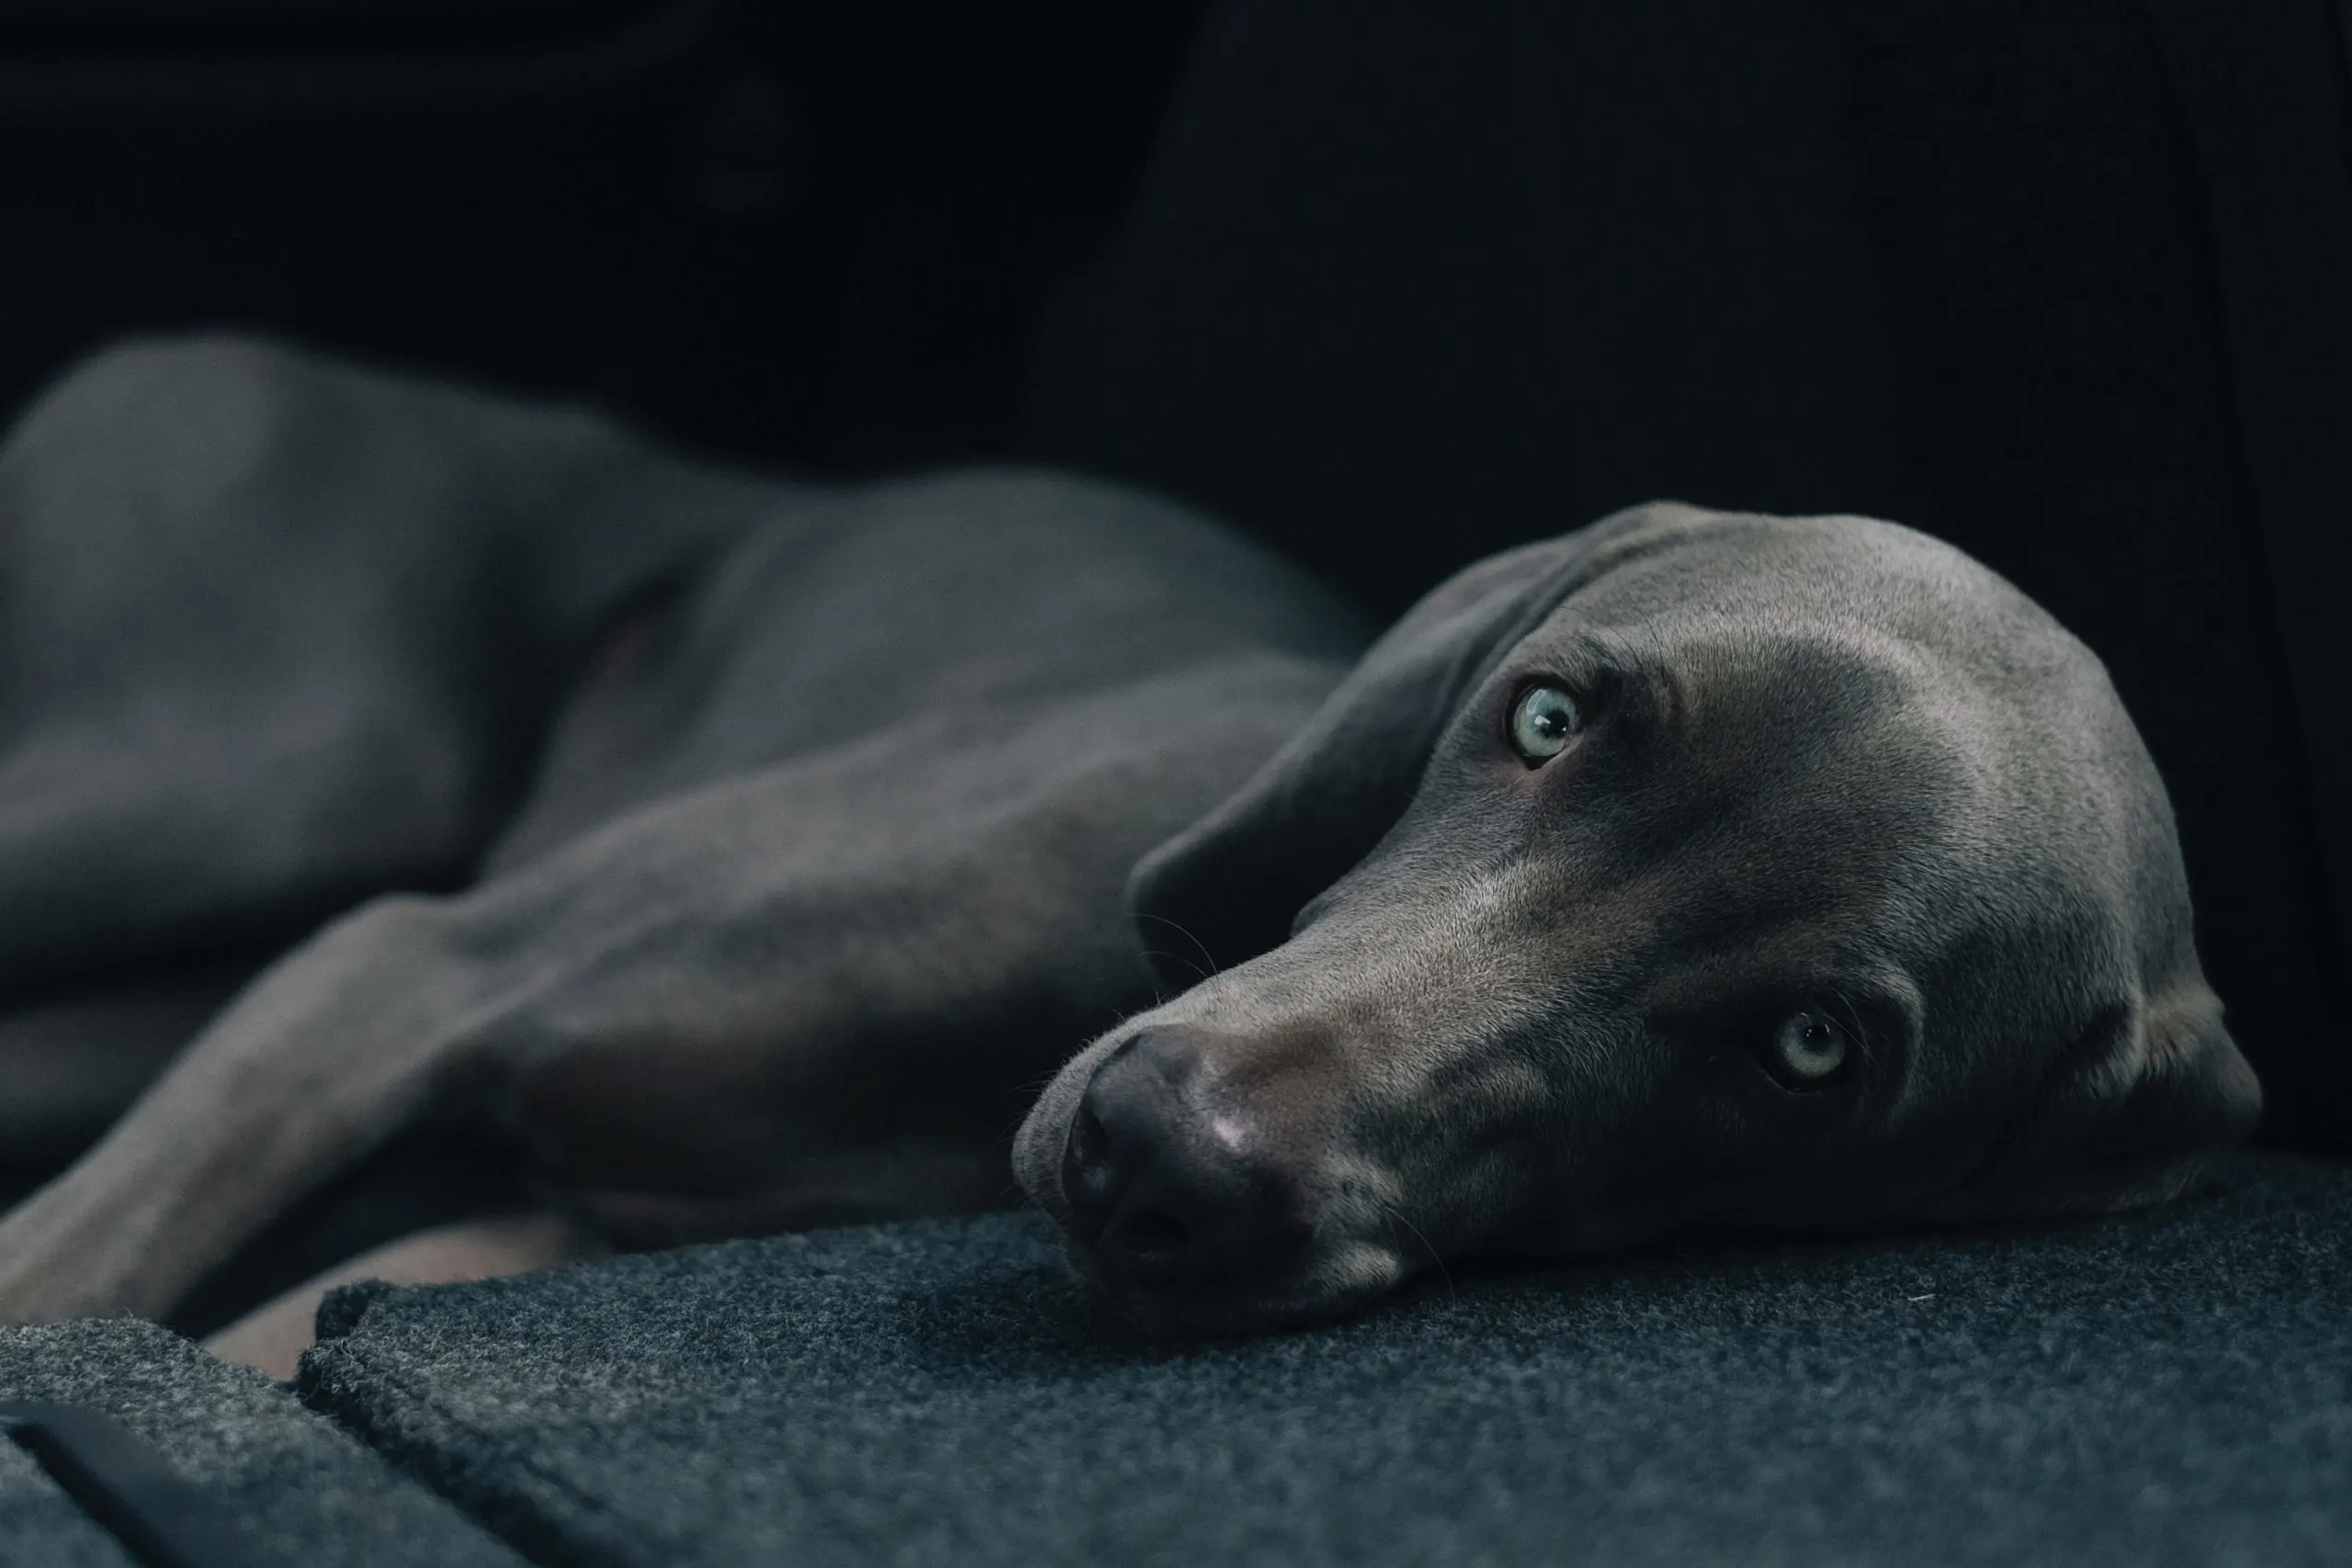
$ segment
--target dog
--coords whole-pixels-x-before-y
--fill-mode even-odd
[[[600,422],[214,336],[109,350],[54,385],[0,447],[0,590],[8,595],[7,761],[0,764],[0,975],[20,988],[319,926],[233,997],[94,1146],[0,1222],[0,1322],[164,1311],[301,1195],[425,1120],[478,1124],[523,1149],[548,1201],[628,1247],[1034,1201],[1122,1314],[1157,1333],[1252,1331],[1351,1312],[1419,1270],[1474,1255],[1587,1256],[1704,1228],[1796,1232],[2107,1209],[2165,1199],[2252,1127],[2260,1094],[2201,976],[2165,788],[2095,658],[2013,588],[1951,548],[1889,523],[1644,506],[1467,568],[1371,645],[1347,607],[1268,554],[1170,503],[1071,476],[995,470],[841,489],[787,483],[666,457]]]

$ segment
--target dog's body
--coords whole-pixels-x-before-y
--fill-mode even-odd
[[[2256,1097],[2197,971],[2169,810],[2094,660],[2005,585],[1944,547],[1886,525],[1646,509],[1474,568],[1430,599],[1367,656],[1347,613],[1283,565],[1175,509],[1077,479],[990,473],[834,492],[718,475],[650,456],[601,427],[220,342],[110,355],[52,391],[0,452],[13,671],[0,797],[0,962],[20,986],[403,886],[338,918],[241,993],[105,1139],[0,1224],[0,1320],[167,1307],[209,1268],[305,1190],[428,1115],[478,1117],[522,1144],[551,1194],[630,1245],[987,1205],[1014,1197],[1004,1150],[1018,1122],[1020,1179],[1135,1316],[1171,1327],[1241,1326],[1345,1309],[1443,1253],[1602,1247],[1695,1222],[1792,1226],[2144,1201],[2245,1130]],[[1758,1068],[1757,1032],[1840,1060],[1792,1088]]]

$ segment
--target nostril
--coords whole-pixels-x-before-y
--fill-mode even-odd
[[[1182,1112],[1170,1080],[1169,1044],[1162,1032],[1145,1031],[1121,1043],[1095,1069],[1073,1114],[1062,1153],[1061,1183],[1069,1227],[1079,1238],[1091,1244],[1100,1239],[1139,1173],[1153,1164]]]
[[[1116,1157],[1118,1152],[1106,1127],[1091,1105],[1082,1104],[1075,1116],[1066,1142],[1062,1163],[1062,1184],[1073,1227],[1089,1240],[1099,1235],[1121,1198],[1126,1179]]]
[[[1107,1162],[1111,1152],[1110,1137],[1098,1114],[1091,1105],[1081,1104],[1073,1124],[1070,1135],[1069,1155],[1081,1172],[1087,1174],[1098,1173]]]
[[[1141,1032],[1108,1054],[1094,1071],[1071,1114],[1061,1158],[1061,1218],[1069,1235],[1114,1276],[1153,1286],[1187,1285],[1273,1272],[1303,1254],[1316,1234],[1312,1205],[1298,1172],[1250,1114],[1250,1108],[1218,1093],[1216,1079],[1204,1070],[1204,1035],[1164,1026]]]

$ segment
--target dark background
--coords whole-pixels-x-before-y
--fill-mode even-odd
[[[692,0],[0,0],[0,398],[12,404],[74,351],[126,329],[212,322],[254,324],[378,358],[603,402],[695,448],[803,468],[861,469],[1004,451],[1014,438],[1023,343],[1038,304],[1100,236],[1129,187],[1199,7],[1158,0],[1105,7],[1057,3],[981,8],[908,0],[733,6]]]
[[[1473,557],[1657,494],[1754,510],[1872,511],[1944,534],[2021,582],[2102,654],[2164,768],[2182,819],[2208,968],[2270,1091],[2270,1137],[2352,1150],[2340,898],[2352,883],[2344,640],[2334,618],[2352,457],[2352,164],[2343,11],[2322,0],[2205,7],[2169,0],[1714,0],[944,4],[545,0],[0,0],[0,409],[12,408],[76,352],[126,331],[227,322],[529,392],[591,400],[709,457],[844,476],[969,459],[1047,457],[1167,489],[1262,536],[1386,615]]]

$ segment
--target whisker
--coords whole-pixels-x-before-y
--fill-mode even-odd
[[[1400,1210],[1375,1196],[1372,1200],[1385,1213],[1412,1234],[1429,1254],[1448,1290],[1450,1303],[1458,1303],[1458,1292],[1442,1258],[1422,1232]]]
[[[1154,920],[1170,927],[1197,949],[1207,965],[1203,978],[1213,976],[1219,969],[1213,953],[1197,936],[1178,921],[1164,916],[1138,911],[1136,919]]]
[[[1057,1066],[1012,1086],[1013,1089],[1033,1098],[1050,1083],[1063,1068]]]
[[[1014,1089],[1034,1104],[1035,1100],[1059,1075],[1068,1065],[1068,1059],[1012,1086]],[[1134,1010],[1119,1009],[1114,1013],[1108,1032],[1114,1032],[1134,1015]],[[1007,1133],[1017,1133],[1020,1126],[1026,1119],[1029,1111],[1025,1110],[1009,1129]]]
[[[1158,949],[1146,949],[1143,955],[1147,957],[1161,957],[1182,964],[1191,968],[1204,981],[1212,977],[1212,972],[1203,969],[1200,965],[1182,954]]]
[[[1869,1037],[1863,1026],[1859,1009],[1843,991],[1833,986],[1829,988],[1831,996],[1845,1011],[1843,1021],[1849,1029],[1850,1037],[1863,1053],[1866,1060],[1869,1056]]]

